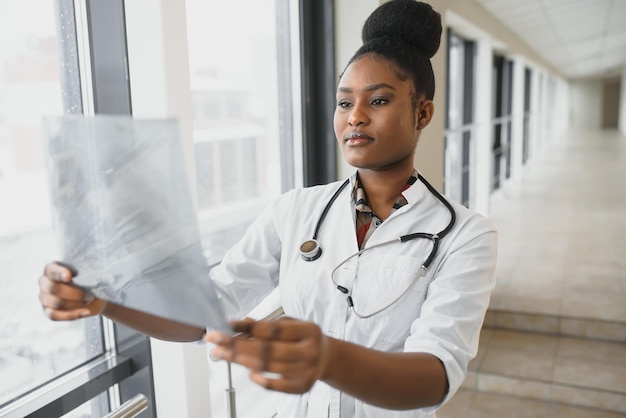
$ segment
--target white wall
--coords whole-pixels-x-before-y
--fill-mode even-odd
[[[603,99],[603,85],[601,80],[580,80],[570,83],[570,122],[571,128],[576,129],[592,130],[601,128]]]
[[[492,143],[491,134],[492,96],[491,92],[492,80],[493,42],[487,34],[481,34],[475,38],[477,48],[475,68],[476,92],[474,100],[475,108],[475,125],[474,156],[475,166],[473,170],[472,187],[474,197],[471,203],[473,209],[484,215],[488,215],[489,207],[489,196],[491,188],[492,168],[493,159],[491,153]]]

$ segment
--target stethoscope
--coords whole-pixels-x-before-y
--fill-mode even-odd
[[[339,291],[347,296],[348,305],[356,315],[362,318],[369,318],[385,310],[401,298],[411,287],[412,283],[395,299],[390,303],[382,308],[368,315],[358,313],[355,309],[350,289],[340,285],[334,280],[334,274],[340,267],[353,258],[359,256],[369,250],[394,243],[404,243],[419,238],[427,239],[431,241],[433,245],[431,250],[428,256],[422,264],[419,275],[416,278],[424,275],[436,256],[438,249],[440,240],[448,234],[455,224],[456,218],[456,214],[454,209],[450,203],[419,173],[418,178],[427,188],[449,210],[451,218],[447,226],[441,231],[435,234],[422,232],[419,232],[403,235],[397,238],[368,247],[358,251],[345,259],[335,267],[331,273],[331,280]],[[312,238],[302,243],[300,247],[300,254],[305,261],[316,261],[322,254],[322,249],[317,238],[323,221],[331,207],[343,189],[351,182],[347,178],[339,187],[332,196],[324,208],[317,223]]]

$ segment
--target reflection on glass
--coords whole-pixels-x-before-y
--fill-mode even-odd
[[[60,18],[59,29],[67,24],[62,13],[53,10],[57,3],[46,0],[27,1],[3,0],[0,4],[0,377],[0,406],[28,391],[73,368],[102,351],[101,329],[97,320],[57,323],[48,320],[42,312],[37,296],[38,291],[37,278],[41,275],[44,262],[53,259],[57,251],[51,229],[50,208],[43,162],[41,121],[43,115],[58,114],[64,112],[64,94],[72,94],[61,90],[59,69],[64,65],[64,71],[77,71],[77,64],[70,62],[60,63],[56,22]]]
[[[471,180],[473,161],[473,149],[472,138],[474,134],[472,98],[473,92],[472,77],[467,75],[473,73],[474,47],[472,42],[464,40],[450,31],[448,46],[447,101],[445,148],[445,193],[452,199],[470,208],[472,196]]]
[[[210,265],[219,262],[226,250],[239,240],[248,226],[273,197],[279,196],[285,178],[281,178],[280,154],[281,146],[280,135],[285,126],[291,126],[292,120],[280,120],[291,111],[280,107],[280,98],[293,94],[280,86],[285,84],[278,74],[290,73],[289,62],[284,57],[289,55],[290,51],[279,50],[277,45],[286,45],[285,38],[289,39],[290,28],[280,16],[290,16],[286,6],[297,3],[285,0],[245,0],[237,2],[214,0],[186,0],[193,115],[198,201],[203,246]],[[251,383],[245,369],[233,365],[233,378],[237,393],[237,412],[243,416],[272,416],[275,412],[274,395]],[[211,363],[212,412],[214,416],[226,416],[225,396],[222,388],[226,388],[227,381],[226,366],[222,363]]]
[[[277,30],[286,31],[290,28],[277,28],[277,7],[285,7],[287,2],[277,3],[273,0],[248,0],[241,2],[227,2],[215,0],[187,0],[190,73],[192,96],[198,198],[205,253],[211,264],[218,262],[226,251],[241,237],[245,229],[269,200],[281,192],[279,125],[279,84],[277,68]]]

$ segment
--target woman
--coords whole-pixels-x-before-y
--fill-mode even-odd
[[[231,324],[238,337],[214,332],[203,337],[216,345],[212,356],[248,366],[252,380],[267,388],[286,393],[279,406],[279,417],[428,417],[455,393],[465,377],[469,361],[476,355],[479,334],[494,284],[496,233],[485,219],[439,195],[413,167],[417,141],[433,116],[434,79],[430,59],[438,50],[442,28],[439,15],[429,5],[411,0],[393,0],[376,9],[363,26],[363,45],[354,55],[339,80],[334,124],[336,136],[347,162],[358,169],[348,181],[290,191],[278,199],[256,221],[211,274],[230,318],[242,318],[277,286],[286,317],[276,321],[236,320]],[[85,295],[71,284],[71,272],[52,262],[40,280],[40,300],[49,318],[63,320],[102,314],[157,338],[179,341],[194,341],[202,338],[205,330],[159,319],[95,298],[85,303]],[[324,248],[321,253],[314,251],[318,242]]]

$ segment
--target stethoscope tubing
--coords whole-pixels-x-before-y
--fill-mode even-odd
[[[318,233],[323,221],[335,200],[336,200],[343,189],[348,185],[350,180],[346,179],[339,187],[334,193],[324,208],[316,225],[313,236],[313,240],[317,240]]]
[[[334,276],[338,269],[350,260],[361,255],[365,252],[376,248],[398,242],[403,243],[419,238],[430,240],[433,246],[428,256],[422,264],[420,271],[416,278],[424,275],[436,256],[439,248],[439,241],[448,234],[454,226],[456,222],[456,213],[450,202],[433,187],[422,175],[418,173],[418,178],[427,188],[450,212],[451,218],[447,226],[442,230],[436,234],[419,232],[403,235],[397,238],[373,245],[369,247],[361,249],[343,260],[332,270],[330,276],[333,283],[340,292],[346,295],[347,299],[348,305],[357,316],[364,319],[374,316],[390,307],[408,292],[412,284],[407,287],[401,294],[390,303],[376,311],[366,315],[358,313],[355,308],[351,290],[345,287],[340,285],[335,281]],[[349,179],[346,179],[334,193],[324,208],[316,225],[312,239],[304,242],[301,246],[301,254],[305,261],[313,261],[317,259],[321,256],[322,250],[317,239],[322,223],[334,202],[338,197],[343,189],[349,184]],[[313,245],[316,251],[304,252],[303,249],[307,243]]]
[[[423,264],[422,268],[427,269],[434,259],[438,250],[440,240],[447,235],[454,226],[456,222],[456,213],[449,201],[442,195],[418,172],[418,178],[427,188],[450,212],[451,218],[447,226],[441,231],[435,234],[420,232],[403,235],[389,242],[394,242],[397,240],[402,243],[418,238],[429,239],[433,244],[433,248]],[[324,208],[316,225],[312,239],[317,242],[317,240],[322,223],[331,207],[342,191],[349,183],[349,179],[346,179],[333,194]],[[306,261],[315,261],[319,256],[312,259]]]

